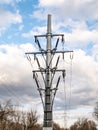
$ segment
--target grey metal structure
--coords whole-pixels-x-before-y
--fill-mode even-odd
[[[72,51],[57,51],[58,44],[59,42],[59,38],[57,38],[57,41],[54,48],[52,48],[52,38],[55,37],[61,37],[63,43],[64,41],[64,34],[52,34],[51,27],[51,15],[48,15],[47,26],[47,33],[44,35],[36,35],[35,37],[35,41],[39,48],[39,51],[37,52],[29,52],[25,53],[27,56],[29,60],[30,58],[30,56],[28,55],[32,54],[34,55],[34,59],[35,59],[38,65],[39,69],[37,70],[33,70],[33,78],[34,78],[40,95],[42,102],[44,111],[44,115],[43,130],[53,130],[53,104],[57,89],[58,89],[59,81],[60,83],[61,76],[58,76],[57,83],[54,89],[53,87],[52,86],[52,85],[55,73],[57,72],[61,72],[64,79],[65,77],[65,69],[57,69],[60,57],[60,55],[59,55],[55,64],[55,67],[52,67],[52,61],[56,53],[62,53],[64,59],[64,53],[70,52],[74,52]],[[46,47],[45,51],[41,46],[39,40],[40,37],[46,37],[47,41]],[[42,56],[44,59],[46,66],[45,68],[41,67],[41,65],[37,56],[38,55],[42,55]],[[38,73],[41,73],[44,84],[44,86],[42,89],[41,86],[39,85],[38,78]],[[43,94],[44,91],[44,96]]]

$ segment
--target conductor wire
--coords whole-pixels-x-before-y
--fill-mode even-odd
[[[65,76],[63,76],[63,84],[64,84],[64,127],[66,129],[67,128],[67,118],[66,117],[67,117],[66,109],[67,110],[67,92],[66,92],[67,88],[66,89],[65,76],[66,76],[66,73]],[[64,56],[64,53],[62,54],[62,59],[63,59],[63,68],[65,68],[64,63],[65,63],[65,56]],[[66,43],[64,42],[64,39],[62,40],[62,50],[64,52],[65,49],[64,43]],[[63,38],[63,37],[62,37]]]
[[[66,88],[67,90],[65,82],[65,77],[63,78],[64,88],[64,128],[67,128],[67,122],[66,118],[67,114],[66,112],[67,106],[67,97]]]
[[[72,86],[72,74],[73,76],[72,67],[72,63],[73,57],[73,53],[70,53],[70,79],[69,83],[70,81],[69,86],[70,91],[69,98],[69,109],[71,106],[71,102],[72,90],[71,92]]]

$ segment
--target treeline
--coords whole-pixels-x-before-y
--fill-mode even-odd
[[[7,101],[6,104],[0,104],[0,130],[42,130],[42,125],[38,123],[38,120],[39,116],[38,116],[36,111],[25,112],[17,110],[18,109],[15,109],[11,103],[11,101]],[[94,121],[83,118],[84,119],[78,119],[72,126],[71,125],[69,129],[66,128],[66,129],[60,127],[60,125],[56,123],[53,124],[53,129],[56,130],[97,130],[96,125]]]
[[[42,130],[42,126],[37,123],[38,121],[38,116],[36,111],[32,111],[32,110],[29,112],[20,111],[16,109],[15,108],[11,103],[11,101],[7,101],[6,104],[0,104],[0,130]]]
[[[83,118],[82,119],[78,119],[72,126],[69,127],[71,128],[65,128],[67,129],[61,128],[60,127],[58,124],[54,124],[54,130],[97,130],[97,129],[96,125],[94,121]]]

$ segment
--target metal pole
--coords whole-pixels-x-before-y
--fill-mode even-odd
[[[51,44],[51,36],[52,38],[51,29],[51,15],[48,15],[47,28],[47,46],[46,51],[47,49],[46,54],[46,63],[47,61],[46,66],[46,71],[47,69],[46,74],[46,78],[45,93],[45,101],[44,116],[44,123],[43,130],[52,130],[53,129],[53,125],[52,112],[52,93],[50,83],[51,85],[51,73],[50,68],[51,70],[52,64],[50,63],[51,61],[51,47],[52,49]]]

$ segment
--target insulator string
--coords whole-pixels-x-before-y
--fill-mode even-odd
[[[32,64],[31,60],[32,61],[30,56],[28,55],[26,55],[26,57],[30,64],[33,69],[33,66],[35,61],[34,60]]]

